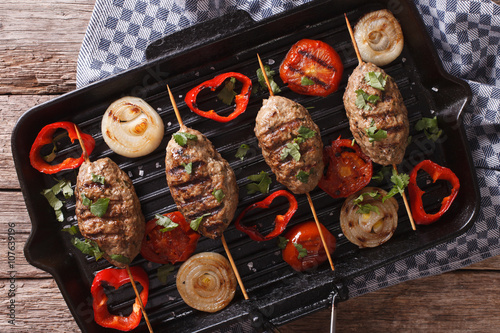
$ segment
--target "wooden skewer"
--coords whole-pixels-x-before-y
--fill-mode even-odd
[[[415,231],[416,229],[415,223],[413,218],[412,215],[411,210],[406,197],[405,192],[404,192],[401,194],[403,199],[408,216],[411,224],[412,229]],[[397,174],[397,171],[398,173],[397,167],[394,163],[393,166],[393,167]]]
[[[257,54],[259,65],[263,74],[265,81],[269,91],[270,96],[274,96],[274,94],[271,88],[270,83],[267,76],[266,72],[260,57],[258,53]]]
[[[241,290],[245,299],[248,300],[249,298],[237,268],[228,247],[225,238],[223,234],[221,239],[227,256],[229,260]],[[183,122],[179,111],[172,93],[168,85],[167,84],[167,88],[169,95],[176,117],[181,129],[187,129]]]
[[[346,14],[344,13],[345,18],[348,29],[357,57],[359,64],[361,64],[363,63],[358,47],[350,24]]]
[[[309,193],[306,193],[310,207],[314,217],[315,222],[317,226],[319,234],[330,264],[332,271],[334,271],[334,267],[333,262],[326,243],[323,233],[321,229],[321,225],[317,216],[311,197]],[[259,55],[258,53],[257,55],[259,64],[266,82],[269,92],[271,96],[274,96],[267,76],[263,64]]]
[[[344,14],[346,22],[350,35],[358,60],[359,64],[362,64],[363,62],[361,58],[357,44],[355,39],[353,33],[352,29],[346,14]],[[413,230],[417,230],[416,229],[415,225],[408,202],[408,201],[404,192],[403,191],[402,196],[408,216]],[[397,165],[393,164],[393,167],[396,172],[398,171],[396,166]]]
[[[139,304],[148,328],[150,333],[153,333],[152,327],[151,325],[144,306],[142,300],[138,291],[134,280],[128,264],[125,266],[128,274],[137,299],[139,300]],[[80,145],[83,151],[84,157],[87,162],[90,162],[89,157],[80,134],[79,128],[75,125],[74,125]]]

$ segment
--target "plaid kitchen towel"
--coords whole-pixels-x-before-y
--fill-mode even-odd
[[[462,267],[492,256],[500,254],[500,222],[497,218],[500,214],[500,138],[500,23],[500,7],[488,0],[414,0],[445,68],[448,72],[467,81],[472,88],[473,98],[463,118],[475,165],[480,186],[481,208],[477,222],[467,233],[455,239],[408,258],[348,281],[349,295],[353,297],[410,279],[437,274]],[[310,0],[287,1],[283,0],[143,0],[97,0],[81,50],[78,61],[77,83],[79,87],[145,62],[145,49],[151,41],[189,26],[238,9],[248,11],[254,20],[259,20],[298,6]]]

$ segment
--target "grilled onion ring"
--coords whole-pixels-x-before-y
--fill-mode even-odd
[[[361,248],[368,247],[375,247],[384,243],[391,238],[397,226],[398,218],[397,213],[399,206],[396,200],[392,197],[382,203],[381,198],[377,199],[365,195],[361,204],[369,204],[378,208],[379,214],[373,211],[368,214],[363,214],[357,213],[359,208],[353,201],[362,194],[369,192],[378,192],[382,197],[388,194],[382,189],[374,187],[365,187],[364,189],[348,197],[341,208],[340,219],[340,224],[343,232],[349,241],[357,245]]]
[[[116,153],[123,156],[132,158],[147,155],[157,148],[161,142],[164,134],[164,127],[162,119],[152,107],[140,98],[127,96],[120,99],[112,103],[106,111],[102,119],[101,128],[104,140],[109,147]]]
[[[364,61],[373,63],[378,66],[382,66],[388,64],[397,58],[402,52],[404,44],[403,34],[399,23],[390,11],[384,10],[375,11],[367,14],[361,18],[355,26],[354,31],[354,36],[361,56]]]
[[[217,253],[211,252],[202,252],[194,255],[184,262],[179,269],[176,280],[177,288],[183,300],[191,307],[204,312],[216,312],[224,308],[230,303],[234,296],[236,288],[236,278],[228,260],[223,256]]]

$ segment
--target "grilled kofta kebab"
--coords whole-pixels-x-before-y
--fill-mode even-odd
[[[75,191],[76,201],[76,207],[75,211],[78,221],[79,230],[85,238],[95,241],[104,254],[104,258],[117,267],[126,267],[140,252],[141,244],[145,231],[145,219],[142,213],[140,203],[131,180],[125,172],[121,170],[115,162],[108,158],[103,158],[94,162],[84,161],[79,170]],[[97,213],[94,205],[104,203],[109,200],[106,210]]]
[[[347,86],[343,99],[352,134],[362,151],[375,162],[382,165],[396,165],[401,163],[404,157],[409,135],[409,124],[407,111],[400,92],[394,80],[379,67],[371,63],[360,62],[349,78]],[[386,84],[381,84],[378,80],[372,85],[369,77],[380,77]],[[367,98],[375,102],[366,101],[358,102],[365,96],[376,96]],[[386,133],[379,138],[373,136],[375,132]]]
[[[277,180],[295,194],[307,193],[316,187],[323,173],[324,166],[323,157],[323,145],[320,134],[319,127],[313,122],[309,113],[303,106],[289,99],[279,96],[272,96],[263,101],[263,105],[256,117],[255,133],[266,162],[276,176]]]
[[[202,218],[197,231],[202,235],[212,239],[219,238],[232,220],[238,204],[238,188],[235,175],[228,163],[215,149],[212,143],[199,131],[181,125],[179,131],[173,135],[167,146],[166,153],[166,177],[170,192],[179,210],[187,220],[191,221]]]

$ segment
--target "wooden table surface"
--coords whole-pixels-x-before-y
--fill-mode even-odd
[[[75,89],[77,56],[93,7],[95,0],[3,0],[0,4],[0,209],[0,247],[1,251],[0,272],[0,332],[75,332],[79,331],[54,281],[50,275],[28,264],[24,257],[23,248],[30,231],[31,226],[14,169],[10,144],[11,133],[17,119],[30,108],[40,103]],[[494,257],[464,269],[435,276],[407,282],[340,303],[338,307],[337,332],[443,332],[498,332],[500,325],[500,257]],[[281,332],[329,332],[330,310],[323,310],[281,327]],[[8,246],[14,246],[15,279],[9,272],[8,259],[9,251]],[[15,223],[15,242],[8,245],[8,223]],[[11,287],[15,287],[15,310],[8,309]],[[15,325],[9,324],[9,316],[12,312],[15,316]]]

